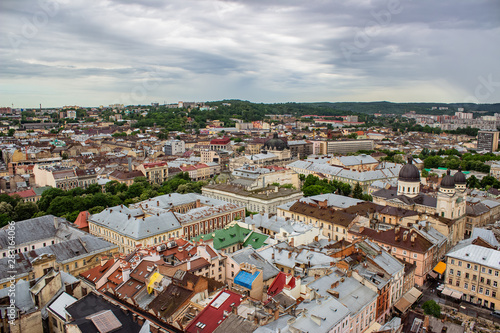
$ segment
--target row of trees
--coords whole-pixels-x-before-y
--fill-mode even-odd
[[[17,221],[50,214],[62,217],[74,222],[81,211],[87,210],[92,214],[98,213],[106,208],[123,204],[127,205],[160,195],[176,192],[181,193],[201,192],[202,186],[206,185],[208,181],[191,181],[187,173],[180,173],[161,185],[149,183],[145,177],[139,177],[135,179],[133,184],[129,186],[115,181],[108,182],[104,187],[104,192],[100,185],[94,184],[85,189],[77,188],[66,191],[58,188],[52,188],[45,191],[37,203],[23,202],[20,197],[12,197],[6,194],[0,195],[0,225],[2,226],[13,220]]]
[[[334,180],[330,181],[328,179],[324,179],[320,180],[318,176],[310,175],[306,176],[300,173],[299,178],[303,182],[302,189],[305,197],[329,193],[334,193],[346,196],[352,195],[352,197],[368,201],[372,201],[372,197],[368,194],[364,194],[362,189],[359,183],[357,183],[353,190],[350,184]]]

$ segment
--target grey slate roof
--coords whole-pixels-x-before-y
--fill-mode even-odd
[[[362,284],[352,277],[343,277],[345,281],[340,282],[342,277],[332,272],[330,275],[326,275],[308,284],[308,287],[315,290],[319,295],[326,296],[330,294],[326,291],[333,288],[330,288],[334,282],[339,281],[339,285],[332,289],[339,293],[339,301],[350,310],[354,316],[377,298],[377,293]]]
[[[365,201],[353,198],[335,194],[329,193],[327,194],[323,194],[302,198],[301,197],[300,202],[307,203],[312,203],[316,204],[323,201],[327,200],[327,207],[337,207],[342,209],[357,205],[357,204]]]
[[[177,206],[190,203],[199,200],[202,205],[222,205],[227,203],[225,201],[207,197],[200,194],[194,193],[181,194],[177,193],[172,193],[160,196],[154,197],[129,206],[131,208],[138,208],[142,205],[144,208],[147,203],[148,207],[153,207],[166,210],[170,209],[174,206]]]
[[[368,164],[379,163],[376,159],[369,155],[363,154],[361,154],[357,156],[343,156],[339,157],[339,159],[343,165],[348,166],[358,165],[363,164]]]
[[[360,171],[347,170],[341,167],[337,167],[326,163],[322,163],[303,161],[294,161],[286,166],[293,169],[295,168],[308,170],[315,173],[320,173],[332,176],[333,177],[340,177],[354,181],[365,182],[372,182],[378,180],[385,180],[394,179],[398,177],[401,165],[394,165],[394,167],[388,168],[378,169],[370,171],[358,172]]]
[[[476,245],[471,244],[456,250],[452,249],[447,255],[448,257],[453,258],[464,260],[470,262],[476,263],[499,270],[500,270],[500,251]]]
[[[473,228],[472,234],[470,238],[470,239],[474,240],[478,237],[480,237],[491,245],[498,248],[499,245],[500,247],[500,244],[496,238],[495,235],[492,230],[490,230],[483,228]]]
[[[274,264],[274,263],[288,267],[292,268],[298,265],[302,264],[306,264],[310,266],[310,268],[330,267],[332,263],[337,262],[338,260],[320,252],[312,251],[307,249],[303,249],[299,252],[294,251],[292,252],[286,249],[277,249],[273,247],[269,247],[265,249],[260,251],[259,250],[259,254],[268,261]],[[274,261],[272,258],[274,253]]]
[[[280,271],[275,266],[265,259],[251,247],[248,247],[235,252],[232,255],[232,259],[241,265],[241,263],[248,263],[256,266],[257,268],[262,269],[263,273],[263,280],[266,281],[276,276]]]
[[[383,269],[388,273],[392,275],[393,276],[397,273],[403,270],[404,270],[404,266],[401,262],[391,255],[384,250],[380,249],[381,250],[381,254],[372,257],[372,260]],[[368,240],[365,241],[371,245],[376,245],[376,244]]]
[[[16,272],[15,277],[27,276],[31,270],[31,265],[29,261],[25,258],[23,254],[16,254],[15,256],[16,266],[15,270]],[[9,280],[12,274],[8,272],[12,270],[9,264],[9,258],[0,258],[0,281]]]
[[[23,312],[28,313],[36,311],[36,307],[31,295],[30,290],[30,284],[28,281],[20,280],[16,283],[14,297],[15,301],[15,307]],[[9,297],[10,288],[4,288],[0,290],[0,299],[5,297]],[[17,317],[17,310],[16,312],[16,319]]]
[[[283,333],[290,333],[288,321],[293,318],[296,318],[290,315],[286,314],[277,319],[265,325],[261,326],[254,331],[254,333],[274,333],[278,332]]]
[[[287,232],[288,236],[294,236],[302,234],[312,229],[313,226],[300,222],[291,220],[287,220],[284,218],[276,215],[270,218],[268,213],[263,214],[256,214],[251,217],[246,217],[244,223],[251,225],[255,225],[256,229],[262,227],[273,231],[277,233],[281,232],[282,230]]]
[[[427,194],[420,193],[413,198],[408,197],[404,195],[397,195],[397,190],[391,189],[382,189],[372,193],[372,196],[376,197],[380,197],[384,198],[388,200],[398,200],[408,205],[416,204],[431,207],[437,207],[437,198],[426,195]]]
[[[181,226],[174,213],[169,211],[157,215],[153,215],[142,218],[144,211],[139,208],[129,208],[125,206],[116,206],[111,208],[106,209],[100,213],[91,216],[90,220],[98,225],[108,228],[121,235],[129,237],[136,240],[141,240],[156,235],[179,229]]]
[[[324,333],[328,332],[349,316],[350,310],[336,299],[332,297],[328,297],[324,299],[320,299],[309,302],[304,301],[296,308],[299,310],[307,310],[292,323],[290,324],[293,328],[298,329],[302,332],[309,332]],[[314,316],[320,320],[321,325],[319,325],[310,317]]]
[[[87,234],[71,226],[73,225],[66,220],[52,215],[47,215],[45,216],[19,221],[15,223],[15,241],[17,245],[27,244],[57,237],[61,239],[73,239]],[[8,248],[8,226],[6,226],[0,230],[0,249],[4,249]],[[59,227],[55,229],[54,219],[59,220]]]
[[[79,257],[85,257],[93,253],[97,253],[116,248],[118,246],[97,237],[91,235],[87,235],[78,239],[74,239],[59,243],[54,244],[46,247],[29,251],[23,254],[32,262],[39,256],[43,254],[55,254],[57,262],[62,263],[68,260],[74,260]]]

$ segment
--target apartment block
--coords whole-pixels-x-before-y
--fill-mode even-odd
[[[459,249],[453,250],[447,254],[447,261],[445,277],[445,288],[441,293],[495,310],[500,308],[500,296],[498,288],[500,281],[500,251],[493,248],[471,244]]]

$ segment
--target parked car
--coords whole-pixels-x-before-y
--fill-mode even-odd
[[[500,318],[500,310],[494,310],[496,311],[492,311],[491,314],[491,315],[495,317]]]

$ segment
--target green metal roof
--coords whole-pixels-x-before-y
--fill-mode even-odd
[[[265,242],[268,238],[268,236],[260,233],[254,232],[252,232],[247,238],[243,245],[245,248],[249,245],[251,245],[254,249],[258,249],[263,246]]]
[[[44,187],[34,187],[33,190],[34,191],[36,195],[42,195],[44,191],[53,188],[50,186],[46,186]]]
[[[230,226],[226,226],[225,228],[214,231],[214,232],[202,235],[192,238],[192,241],[198,241],[202,240],[207,241],[213,239],[213,247],[217,250],[221,249],[226,248],[233,245],[243,243],[244,247],[251,245],[255,249],[260,248],[264,243],[268,236],[260,233],[253,232],[249,229],[241,227],[237,224]]]

